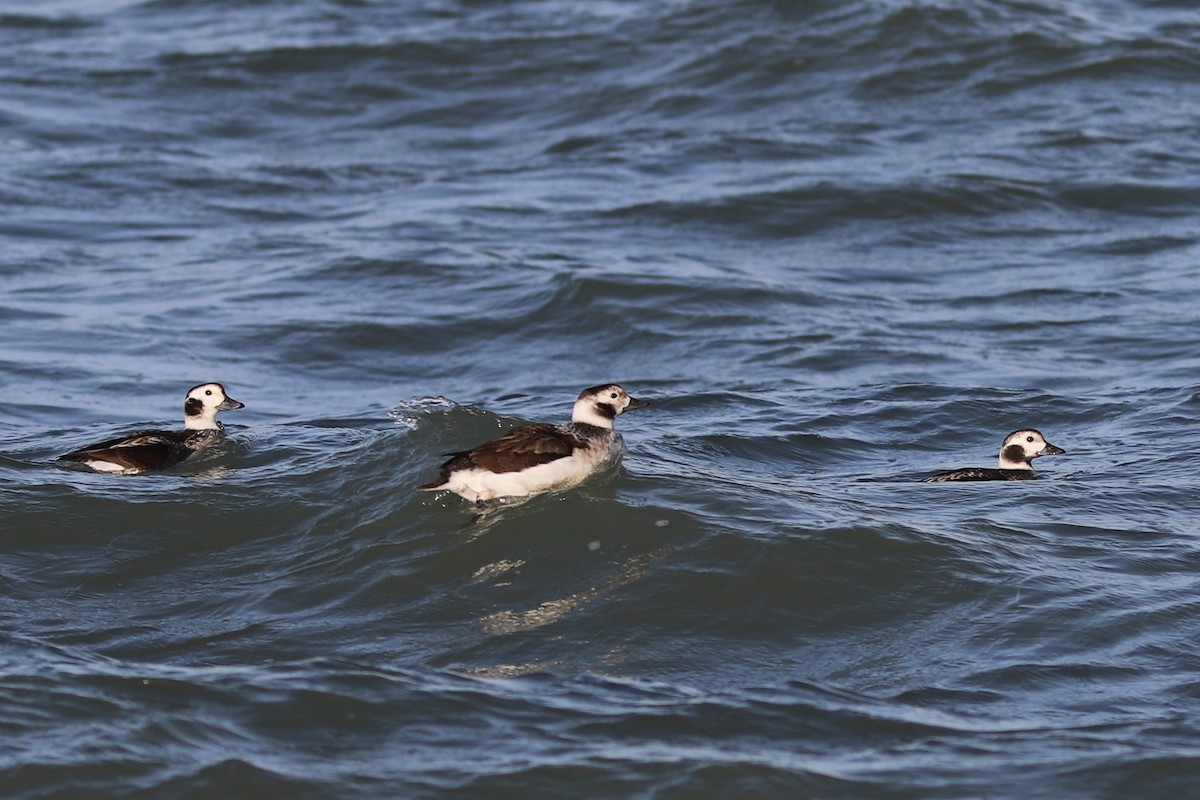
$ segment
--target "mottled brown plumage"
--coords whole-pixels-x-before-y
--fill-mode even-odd
[[[107,462],[125,470],[142,472],[165,468],[182,462],[198,449],[202,441],[214,435],[213,431],[171,431],[149,430],[135,432],[131,434],[91,445],[61,456],[59,460],[86,464],[94,461]]]
[[[454,470],[480,468],[495,473],[514,472],[570,456],[576,448],[585,446],[586,438],[573,433],[569,429],[549,423],[533,423],[516,428],[504,435],[471,450],[456,453],[441,466],[441,472],[437,480],[418,488],[428,491],[444,484]],[[603,436],[603,429],[598,429],[597,433]]]
[[[454,455],[441,465],[438,480],[417,487],[423,491],[451,490],[475,502],[503,497],[520,496],[574,485],[604,466],[619,461],[624,445],[613,429],[613,420],[626,410],[644,407],[647,403],[632,397],[618,384],[606,384],[584,390],[574,404],[570,424],[534,423],[521,426],[496,439]]]
[[[137,473],[162,469],[182,462],[221,436],[222,426],[215,418],[220,411],[244,408],[244,404],[229,397],[220,383],[206,383],[191,388],[185,399],[184,429],[179,431],[143,430],[87,446],[60,456],[58,460],[83,464],[97,471]]]

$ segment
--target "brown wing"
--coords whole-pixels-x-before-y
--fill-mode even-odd
[[[162,431],[141,431],[88,446],[60,456],[59,460],[85,463],[93,460],[109,462],[127,469],[143,471],[158,469],[177,461],[179,453],[177,446],[181,437],[176,432]]]
[[[474,465],[496,473],[513,472],[569,456],[580,443],[576,438],[564,432],[554,425],[546,423],[537,423],[519,427],[492,441],[479,446],[463,455]]]
[[[576,447],[584,444],[578,438],[549,423],[535,423],[519,427],[500,437],[470,450],[455,454],[441,466],[441,472],[437,481],[418,487],[423,490],[435,489],[446,482],[453,471],[475,467],[498,473],[512,472],[547,463],[570,456]]]
[[[947,472],[939,473],[923,479],[922,482],[951,482],[974,481],[1012,480],[1024,480],[1036,478],[1036,474],[1033,470],[1013,469],[981,468],[964,468]]]

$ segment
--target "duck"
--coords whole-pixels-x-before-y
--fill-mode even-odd
[[[188,390],[184,405],[184,428],[180,430],[141,430],[83,447],[60,456],[59,461],[82,464],[97,472],[135,474],[158,470],[180,464],[222,436],[224,427],[216,418],[218,412],[245,408],[244,404],[230,397],[221,383],[201,383]]]
[[[1035,429],[1025,427],[1010,434],[1004,439],[1000,452],[998,468],[964,468],[939,473],[922,479],[925,482],[978,481],[1003,480],[1025,480],[1038,477],[1031,464],[1033,459],[1041,456],[1065,454],[1065,450],[1046,441],[1042,433]]]
[[[620,385],[614,383],[585,388],[574,403],[570,422],[565,424],[537,423],[522,425],[497,438],[465,451],[448,454],[450,458],[441,465],[438,479],[417,487],[421,491],[451,491],[474,503],[513,497],[524,497],[548,491],[569,488],[620,459],[624,452],[623,438],[614,430],[614,420],[624,412],[649,406],[649,401],[634,398]]]

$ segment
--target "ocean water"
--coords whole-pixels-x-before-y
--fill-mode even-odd
[[[1200,792],[1200,90],[1200,16],[1189,2],[1116,0],[757,2],[257,0],[51,0],[0,3],[0,790],[4,798],[1186,798]],[[564,421],[580,388],[614,380],[653,405],[617,420],[629,450],[623,464],[572,490],[478,510],[453,495],[416,493],[444,457],[527,420]],[[141,426],[178,426],[187,387],[215,379],[247,408],[223,414],[229,438],[184,467],[149,476],[94,475],[54,463],[61,452]],[[1039,481],[925,485],[919,478],[955,466],[993,466],[1004,434],[1030,425],[1068,452],[1038,461]]]

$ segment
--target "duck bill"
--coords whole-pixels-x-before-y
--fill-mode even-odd
[[[245,407],[244,404],[231,398],[227,397],[224,401],[217,406],[217,411],[223,411],[241,409]]]
[[[1066,450],[1051,444],[1047,443],[1044,449],[1039,452],[1038,456],[1066,454]]]
[[[646,407],[650,405],[650,401],[630,397],[627,405],[625,411]]]

